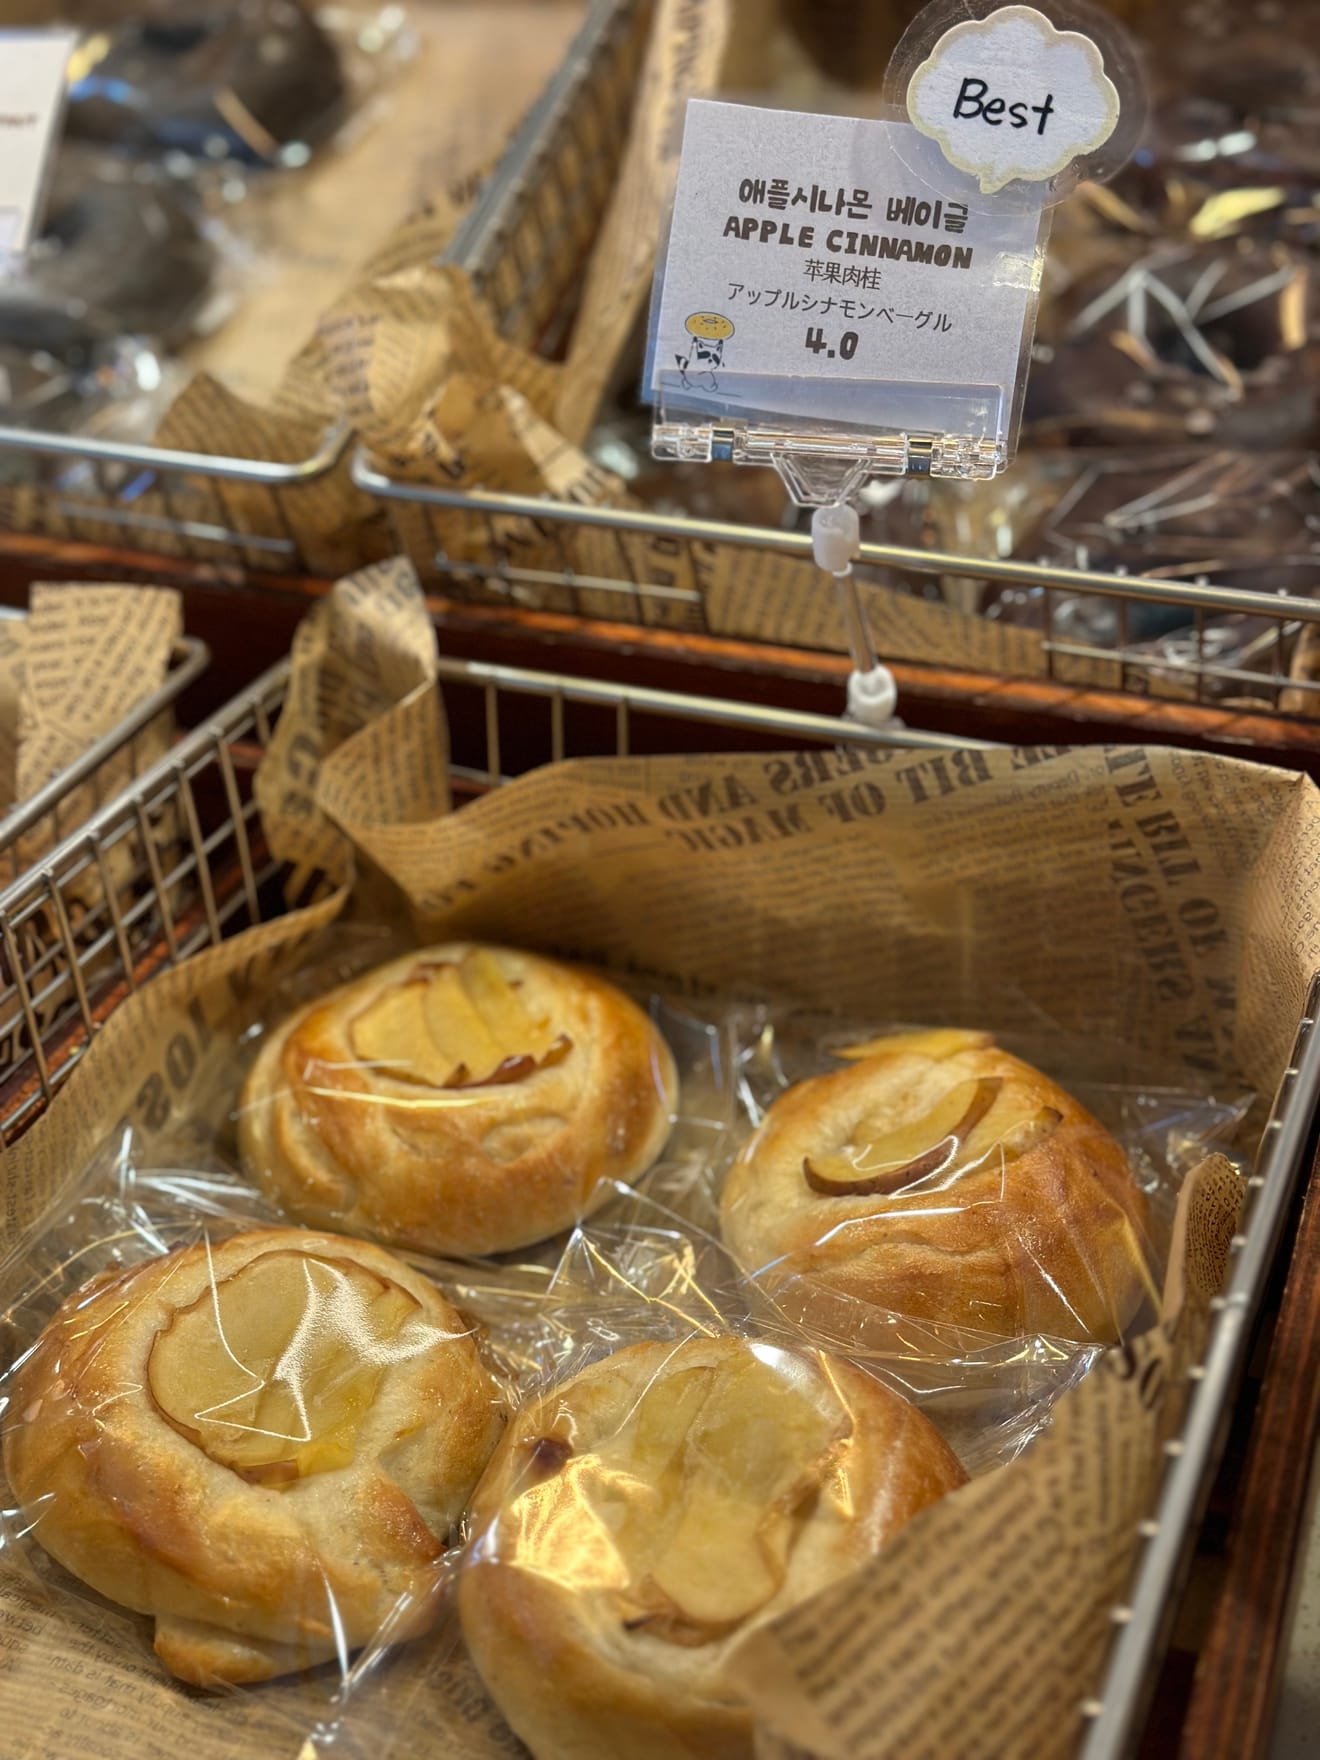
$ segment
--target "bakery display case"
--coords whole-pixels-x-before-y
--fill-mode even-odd
[[[47,649],[82,653],[44,700],[52,726],[140,644],[78,594],[165,593],[172,610],[163,681],[0,824],[0,1166],[3,1170],[0,1619],[13,1638],[0,1696],[50,1760],[151,1728],[160,1753],[585,1756],[1159,1756],[1268,1756],[1309,1521],[1315,1394],[1320,613],[1312,119],[1320,78],[1308,7],[1112,6],[1142,44],[1152,111],[1132,163],[1056,208],[1018,455],[1001,477],[968,472],[930,436],[904,436],[905,471],[860,486],[850,612],[779,477],[717,456],[659,463],[639,396],[647,300],[686,98],[716,91],[806,111],[877,115],[887,57],[920,7],[624,0],[160,7],[67,3],[6,9],[4,25],[68,16],[82,33],[43,243],[0,307],[8,423],[0,416],[0,604],[64,607],[68,635],[29,650],[14,701],[35,702]],[[872,725],[844,709],[870,646],[896,679],[898,718]],[[108,215],[136,242],[94,302],[83,296]]]

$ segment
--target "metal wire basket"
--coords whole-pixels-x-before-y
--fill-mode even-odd
[[[925,578],[957,577],[1036,590],[1041,595],[1043,675],[1056,683],[1170,697],[1240,709],[1246,702],[1278,714],[1310,718],[1320,713],[1320,680],[1300,674],[1291,656],[1300,633],[1320,624],[1320,600],[1241,587],[1057,567],[1014,560],[977,560],[947,552],[864,542],[857,557],[861,566]],[[679,626],[718,637],[701,590],[674,584],[675,578],[701,579],[713,546],[729,546],[811,561],[811,539],[808,533],[603,507],[588,507],[493,492],[448,490],[391,479],[359,452],[352,465],[354,480],[366,491],[421,518],[422,551],[416,522],[400,523],[399,534],[423,578],[440,582],[455,598],[483,597],[507,604],[525,603],[532,594],[547,608],[598,617],[605,602],[616,620]],[[1180,654],[1128,639],[1127,630],[1139,606],[1166,605],[1190,614],[1190,634]],[[1060,615],[1072,602],[1092,596],[1114,603],[1119,635],[1114,647],[1101,647],[1066,632]],[[574,534],[591,529],[615,536],[619,572],[610,576],[583,573],[570,559]],[[1258,619],[1262,629],[1232,664],[1217,657],[1211,620],[1231,614]],[[438,512],[463,513],[472,523],[462,559],[450,558],[433,516]],[[546,542],[535,563],[521,560],[507,533],[514,520],[534,524]],[[485,560],[473,560],[474,533],[485,550]]]
[[[209,663],[209,650],[199,639],[183,637],[174,643],[165,680],[129,713],[0,820],[0,874],[15,884],[82,825],[95,818],[135,774],[146,771],[173,739],[172,706]],[[96,876],[72,877],[66,887],[52,890],[42,908],[28,912],[7,936],[0,962],[0,991],[10,997],[32,978],[37,982],[31,1018],[48,1031],[58,1025],[60,988],[81,982],[82,963],[91,971],[98,964],[95,927],[87,921],[97,898],[135,885],[121,852],[113,856],[100,854]],[[25,1038],[14,1010],[0,1006],[0,1089],[21,1064],[41,1055],[40,1036]],[[173,822],[164,816],[156,828],[153,854],[165,844]],[[70,964],[66,949],[77,948],[80,956]]]
[[[271,882],[278,871],[263,844],[249,782],[283,700],[289,668],[282,662],[174,748],[0,894],[0,1049],[0,1078],[0,1135],[12,1140],[45,1106],[113,1005],[153,973],[283,908]],[[830,717],[462,661],[438,662],[452,724],[454,792],[467,799],[544,762],[579,755],[852,741],[939,750],[967,744],[941,735],[879,732]]]
[[[0,1093],[0,1134],[10,1142],[40,1114],[118,1003],[152,974],[284,909],[280,869],[264,844],[249,781],[280,712],[289,679],[287,662],[269,671],[98,812],[42,863],[0,893],[0,948],[4,955],[0,1024],[22,1051]],[[1102,1689],[1088,1706],[1081,1760],[1113,1760],[1129,1751],[1139,1730],[1247,1351],[1251,1327],[1278,1249],[1290,1203],[1307,1171],[1307,1142],[1320,1090],[1320,1036],[1315,1030],[1318,995],[1313,988],[1252,1174],[1229,1286],[1220,1297],[1181,1433],[1170,1445],[1159,1500],[1143,1527],[1143,1554],[1128,1597],[1113,1613],[1116,1635]],[[440,672],[451,729],[456,793],[464,798],[498,787],[515,773],[570,755],[799,746],[837,743],[955,745],[941,736],[896,736],[832,718],[451,659]],[[56,958],[28,962],[23,955],[25,929],[39,916],[58,926]],[[81,936],[70,931],[72,899],[85,911]],[[131,884],[116,869],[127,860]],[[173,828],[163,847],[159,827]]]
[[[62,538],[155,551],[186,559],[275,572],[315,572],[316,490],[342,461],[350,441],[346,427],[330,426],[305,456],[293,460],[191,452],[156,445],[77,437],[0,425],[0,522],[18,526]],[[454,250],[474,264],[474,281],[512,339],[547,345],[564,320],[622,150],[651,0],[598,1],[577,45],[514,137],[521,173],[491,180],[455,238]],[[569,132],[552,153],[541,149],[550,131],[563,127]],[[479,265],[476,239],[486,240]]]

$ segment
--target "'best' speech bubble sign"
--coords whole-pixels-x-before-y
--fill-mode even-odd
[[[950,163],[978,178],[983,193],[994,193],[1014,180],[1047,181],[1077,158],[1098,149],[1112,135],[1119,118],[1119,94],[1105,72],[1103,57],[1094,42],[1080,33],[1060,30],[1034,8],[1011,4],[980,20],[960,23],[944,33],[908,82],[907,110],[914,128],[936,141]]]

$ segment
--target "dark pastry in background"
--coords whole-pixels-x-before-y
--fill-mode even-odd
[[[111,175],[90,155],[66,150],[58,163],[43,228],[28,254],[21,274],[0,286],[0,424],[64,431],[76,430],[103,406],[154,387],[161,373],[154,349],[174,349],[191,334],[213,287],[214,254],[183,196],[167,187]]]
[[[1018,534],[1016,553],[1044,563],[1138,573],[1203,572],[1251,564],[1264,571],[1291,558],[1320,558],[1320,460],[1306,453],[1255,454],[1186,448],[1157,458],[1138,452],[1078,460],[1073,478],[1041,519]]]
[[[108,400],[140,388],[134,351],[108,326],[92,318],[81,301],[52,301],[19,284],[0,287],[0,425],[71,432]]]
[[[75,57],[69,94],[68,129],[71,135],[141,154],[180,152],[197,159],[233,159],[252,164],[274,164],[292,144],[313,145],[331,132],[342,118],[347,96],[344,78],[334,46],[297,0],[240,0],[237,5],[208,0],[171,0],[150,13],[84,39]]]
[[[1320,434],[1320,329],[1313,267],[1303,252],[1239,239],[1196,246],[1176,244],[1141,250],[1081,276],[1043,313],[1024,415],[1026,436],[1036,444],[1168,444],[1191,439],[1275,449],[1312,444]]]
[[[1142,452],[1086,460],[1046,514],[1014,534],[1013,554],[1032,562],[1204,584],[1307,597],[1320,592],[1320,462],[1306,454],[1255,455],[1187,449],[1170,457]],[[1260,692],[1264,678],[1285,676],[1298,625],[1237,613],[1197,614],[1194,607],[1071,593],[1039,587],[988,585],[981,607],[992,620],[1048,630],[1057,641],[1135,654],[1164,694],[1192,696],[1197,673],[1203,674],[1202,695],[1219,701]],[[1135,670],[1128,682],[1140,686]]]
[[[1147,76],[1152,95],[1149,158],[1158,163],[1190,166],[1223,182],[1259,177],[1320,176],[1320,138],[1314,125],[1320,106],[1320,5],[1314,0],[1255,0],[1199,0],[1193,6],[1152,8],[1144,27],[1147,38]]]
[[[60,160],[42,231],[27,258],[26,278],[35,289],[58,300],[83,301],[94,314],[123,333],[149,336],[171,348],[190,333],[213,284],[214,256],[184,196],[165,185],[109,177],[86,155],[65,153]]]

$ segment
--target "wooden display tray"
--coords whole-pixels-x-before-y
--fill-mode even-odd
[[[1281,1254],[1267,1300],[1140,1753],[1144,1760],[1252,1760],[1267,1755],[1313,1495],[1310,1468],[1320,1428],[1320,1173],[1313,1139],[1311,1181],[1298,1206],[1290,1256]],[[849,665],[843,657],[481,605],[429,598],[443,653],[454,656],[824,713],[840,713]],[[901,712],[911,727],[1025,745],[1147,742],[1204,749],[1320,774],[1320,724],[932,667],[895,664]],[[181,720],[196,723],[287,652],[297,622],[331,584],[314,578],[250,575],[138,553],[8,535],[0,540],[0,604],[25,605],[31,583],[56,579],[151,582],[177,587],[185,599],[185,627],[210,645],[213,665],[182,699]],[[522,767],[516,747],[505,752],[511,767]]]

